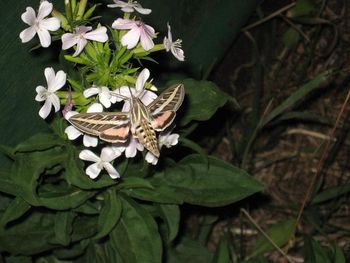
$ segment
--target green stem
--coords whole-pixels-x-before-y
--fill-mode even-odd
[[[53,10],[51,13],[52,15],[53,16],[59,19],[61,23],[61,27],[65,30],[67,31],[71,31],[71,28],[66,17],[61,13],[58,11],[54,9]]]
[[[143,47],[139,47],[133,50],[132,52],[135,54],[147,52],[151,52],[150,53],[159,51],[164,50],[165,50],[165,48],[164,44],[156,44],[153,48],[147,51],[144,50]]]
[[[65,1],[64,6],[65,4],[65,10],[66,16],[69,21],[72,20],[72,10],[71,5],[69,0],[65,0],[64,3]]]
[[[87,2],[87,0],[81,0],[79,3],[77,16],[76,19],[77,20],[81,20],[84,14],[86,8]]]

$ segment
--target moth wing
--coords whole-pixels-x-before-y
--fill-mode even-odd
[[[176,115],[176,112],[181,105],[183,101],[185,93],[183,84],[175,84],[167,89],[162,93],[150,104],[147,107],[153,120],[151,122],[152,128],[158,131],[161,131],[167,128],[173,121]]]
[[[130,128],[130,124],[129,117],[127,113],[119,112],[115,113],[109,112],[101,112],[99,113],[83,113],[77,114],[68,119],[68,120],[75,128],[84,133],[91,135],[98,136],[102,140],[115,143],[118,142],[125,142],[128,138]]]

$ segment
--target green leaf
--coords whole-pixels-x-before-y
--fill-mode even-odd
[[[86,247],[88,246],[89,242],[89,240],[85,239],[80,242],[74,243],[67,247],[63,247],[57,248],[53,250],[53,254],[59,259],[64,259],[62,260],[69,259],[73,259],[78,257],[85,253]]]
[[[304,241],[304,243],[305,263],[330,263],[332,262],[328,257],[327,253],[318,242],[314,240],[310,237],[305,236]]]
[[[213,258],[212,263],[224,263],[231,262],[231,256],[229,247],[228,236],[227,234],[226,234],[221,237],[221,238],[218,246]]]
[[[6,256],[5,261],[7,263],[31,263],[33,262],[31,257],[23,256],[14,256],[12,255],[7,257]]]
[[[321,116],[319,114],[307,111],[294,111],[290,112],[287,112],[282,114],[273,121],[269,123],[271,124],[269,125],[275,125],[283,121],[294,120],[296,120],[306,122],[310,122],[324,124],[329,125],[333,124],[331,120]]]
[[[297,0],[296,3],[295,7],[289,10],[289,16],[291,17],[295,17],[312,15],[312,13],[317,12],[317,7],[316,7],[314,2],[310,0]]]
[[[331,262],[338,263],[346,263],[346,259],[342,249],[336,244],[334,244],[334,260]]]
[[[316,204],[328,201],[339,197],[349,192],[350,192],[350,184],[344,184],[346,185],[342,185],[327,189],[316,195],[313,199],[311,203],[314,204]]]
[[[25,152],[36,151],[40,151],[52,148],[53,147],[61,145],[64,145],[65,142],[56,135],[51,133],[38,133],[25,141],[19,144],[15,147],[15,152]]]
[[[107,235],[108,235],[120,219],[122,211],[122,203],[120,199],[114,190],[110,189],[104,195],[105,199],[104,201],[104,205],[99,216],[98,223],[98,233],[95,239],[98,239]]]
[[[17,191],[17,187],[15,183],[12,181],[11,176],[11,172],[7,170],[0,170],[0,192],[6,193],[11,195],[16,196]]]
[[[129,198],[123,197],[122,202],[123,209],[121,218],[111,233],[111,237],[113,242],[124,262],[132,263],[136,263],[140,262],[145,263],[154,263],[161,262],[162,256],[162,246],[156,223],[150,214],[141,206]]]
[[[291,27],[284,33],[283,38],[283,42],[285,46],[291,49],[295,47],[298,43],[300,40],[300,34],[295,28]]]
[[[72,226],[75,215],[72,211],[63,211],[65,212],[58,211],[56,214],[54,224],[55,222],[54,226],[55,238],[58,244],[60,244],[64,246],[68,246],[71,243]]]
[[[154,189],[154,188],[150,183],[148,180],[142,178],[134,177],[129,177],[127,178],[121,178],[121,182],[118,184],[116,188],[119,189],[128,189],[133,188],[131,189],[139,188],[143,188]]]
[[[1,218],[0,222],[0,226],[5,227],[7,223],[8,223],[20,217],[26,213],[30,208],[31,206],[25,201],[20,197],[16,197],[9,205],[6,209]]]
[[[293,234],[295,229],[295,219],[290,219],[278,223],[269,228],[266,232],[266,233],[269,237],[274,243],[276,246],[281,247],[285,245]],[[268,239],[266,239],[261,233],[257,240],[254,250],[254,255],[261,254],[265,253],[266,252],[274,250],[275,248]]]
[[[196,143],[193,141],[184,137],[180,137],[179,141],[181,144],[182,145],[190,149],[191,149],[197,153],[201,155],[206,162],[208,161],[207,159],[207,155],[201,146]]]
[[[296,91],[278,106],[271,112],[267,115],[260,125],[262,127],[263,127],[272,120],[281,114],[289,108],[293,107],[296,103],[300,102],[303,99],[311,92],[316,89],[321,87],[323,83],[325,83],[330,75],[330,71],[327,71],[321,74],[320,74],[313,79],[311,80]]]
[[[185,101],[182,107],[185,108],[187,105],[184,116],[180,119],[180,126],[184,126],[188,124],[192,121],[204,121],[209,119],[213,116],[217,109],[223,106],[226,102],[229,95],[220,90],[213,82],[205,81],[197,81],[193,79],[185,79],[180,82],[184,84],[185,90]],[[205,107],[202,106],[205,105]]]
[[[158,203],[157,208],[159,210],[160,216],[166,224],[167,228],[168,235],[167,236],[167,243],[169,243],[173,241],[176,237],[178,233],[179,229],[180,219],[180,210],[178,205],[164,204],[159,204]]]
[[[202,156],[195,154],[187,157],[182,160],[174,167],[168,168],[161,172],[156,173],[149,181],[156,187],[156,191],[161,187],[166,190],[168,195],[181,199],[185,202],[197,205],[212,207],[224,206],[238,201],[263,189],[263,185],[257,181],[244,171],[236,167],[214,157],[208,156],[208,163],[204,162]]]

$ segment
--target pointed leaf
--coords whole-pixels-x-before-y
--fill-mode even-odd
[[[168,232],[167,239],[167,243],[169,243],[175,239],[177,235],[179,230],[180,218],[180,210],[178,205],[162,204],[158,204],[157,207],[160,213],[160,215],[164,222],[166,223]]]
[[[1,218],[0,225],[0,226],[5,227],[7,223],[8,223],[20,217],[26,213],[30,208],[31,206],[25,201],[20,197],[16,197],[9,205],[6,209]]]
[[[57,240],[58,244],[60,244],[64,246],[68,246],[70,244],[71,240],[72,226],[75,215],[74,213],[70,211],[66,211],[62,212],[58,211],[56,214],[54,224],[55,239]]]
[[[60,145],[64,145],[65,142],[56,135],[51,133],[38,133],[25,141],[19,144],[15,147],[15,152],[22,152],[39,151],[49,149],[56,146]]]

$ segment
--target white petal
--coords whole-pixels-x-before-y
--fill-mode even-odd
[[[96,87],[93,87],[89,88],[85,90],[84,90],[83,94],[85,98],[86,97],[87,98],[97,94],[100,92],[100,88]]]
[[[29,41],[35,36],[36,32],[37,31],[33,28],[35,27],[30,27],[28,28],[27,28],[21,32],[19,36],[23,44],[24,43],[25,43]]]
[[[117,100],[117,101],[121,101],[126,98],[131,98],[131,92],[133,95],[137,92],[136,91],[134,88],[130,88],[127,86],[123,86],[119,88],[112,93],[114,93],[122,96],[123,98],[116,96]]]
[[[40,3],[37,19],[40,20],[41,20],[50,14],[53,8],[53,7],[52,3],[49,3],[48,1],[44,1]]]
[[[98,163],[94,163],[87,167],[86,172],[86,173],[91,179],[95,179],[99,174],[101,172],[101,168],[99,168],[99,164]]]
[[[103,165],[106,170],[112,179],[120,178],[120,174],[118,172],[112,165],[113,164],[107,163],[105,162]]]
[[[118,19],[113,22],[112,27],[112,28],[117,29],[124,30],[133,28],[136,24],[135,25],[135,21],[127,19],[118,18]]]
[[[79,113],[75,111],[69,111],[64,115],[66,116],[64,116],[66,120],[69,120],[69,118]]]
[[[52,17],[50,18],[45,19],[41,21],[40,20],[39,27],[50,31],[57,31],[60,27],[60,21],[59,19],[55,17]]]
[[[48,116],[51,110],[52,104],[50,100],[48,99],[47,99],[44,104],[39,111],[39,116],[43,118],[44,119]]]
[[[47,67],[46,69],[45,67],[44,73],[48,86],[49,87],[53,87],[55,84],[55,76],[56,78],[54,70],[52,67]],[[48,89],[49,91],[49,88]]]
[[[48,90],[52,92],[56,91],[63,87],[65,85],[67,76],[66,77],[66,73],[63,71],[61,70],[57,72],[54,81],[53,86],[50,87],[48,84]]]
[[[71,33],[66,33],[61,36],[62,43],[62,49],[65,50],[70,48],[77,44],[78,40],[78,37],[75,35]]]
[[[98,144],[98,139],[99,138],[88,135],[84,135],[83,138],[83,142],[84,146],[89,147],[96,147]]]
[[[75,34],[78,35],[82,35],[86,33],[87,33],[87,32],[92,30],[92,27],[90,26],[78,26],[80,27],[75,28]]]
[[[153,165],[156,165],[158,161],[158,158],[151,153],[152,152],[147,152],[146,157],[145,155],[145,160],[149,163]]]
[[[152,11],[151,9],[143,8],[142,8],[140,4],[138,8],[137,6],[134,7],[136,11],[140,13],[141,14],[147,15],[151,13]]]
[[[153,44],[152,37],[153,35],[150,34],[144,31],[141,31],[140,37],[141,43],[141,45],[145,51],[147,51],[153,48],[154,46],[154,42]]]
[[[46,29],[39,28],[39,30],[37,31],[41,45],[42,47],[46,47],[50,46],[51,42],[51,37],[49,33]]]
[[[94,153],[92,151],[88,150],[84,149],[86,150],[82,150],[79,155],[79,158],[86,161],[96,162],[96,163],[100,161],[101,160],[100,157],[99,157]]]
[[[21,16],[22,21],[27,24],[31,26],[35,24],[36,16],[34,9],[31,7],[27,7],[26,10]]]
[[[99,103],[94,103],[87,109],[87,113],[98,112],[102,112],[103,110],[103,106]]]
[[[135,47],[137,44],[140,38],[140,35],[141,33],[139,28],[135,27],[136,28],[133,28],[127,33],[122,37],[121,42],[123,46],[127,46],[127,49],[131,49]]]
[[[74,140],[79,137],[79,136],[83,134],[82,133],[74,127],[70,125],[71,126],[69,126],[65,129],[65,133],[66,133],[69,140]]]
[[[171,49],[172,54],[180,61],[184,61],[185,59],[184,52],[181,48],[172,46]]]
[[[168,40],[171,44],[172,42],[172,38],[171,27],[169,23],[167,23],[168,33]]]
[[[50,94],[50,97],[49,95],[48,100],[50,100],[53,106],[54,106],[55,112],[58,112],[60,108],[60,101],[57,95],[55,94]]]
[[[150,75],[150,71],[146,68],[144,69],[143,69],[137,78],[135,86],[137,93],[140,93],[142,91],[145,84]]]
[[[83,50],[87,43],[87,40],[82,38],[79,38],[77,43],[77,47],[75,53],[74,52],[73,57],[75,57],[79,55]]]
[[[47,96],[46,95],[47,89],[45,87],[41,86],[37,86],[36,89],[37,94],[35,98],[36,101],[42,101],[46,100]]]
[[[124,106],[123,104],[122,112],[129,112],[131,107],[130,104],[130,102],[129,101],[125,101]]]
[[[134,10],[135,9],[129,6],[124,6],[126,7],[121,8],[122,11],[126,13],[132,13]]]
[[[108,40],[107,29],[107,28],[103,26],[101,27],[96,29],[92,31],[85,34],[84,37],[87,39],[96,41],[101,42],[106,42]]]
[[[139,99],[143,102],[142,103],[147,106],[148,105],[152,102],[157,98],[157,94],[151,91],[145,90],[144,90],[140,96],[139,95]]]
[[[175,145],[178,144],[179,134],[172,134],[167,136],[166,136],[165,140],[166,141],[160,142],[168,148],[170,148],[170,147]]]
[[[120,156],[121,152],[117,152],[113,147],[104,147],[101,152],[101,160],[105,162],[110,162],[116,158]]]
[[[101,103],[105,108],[109,108],[111,105],[110,96],[109,92],[103,91],[104,92],[100,92],[99,96],[99,100]],[[102,88],[104,88],[103,86]]]

